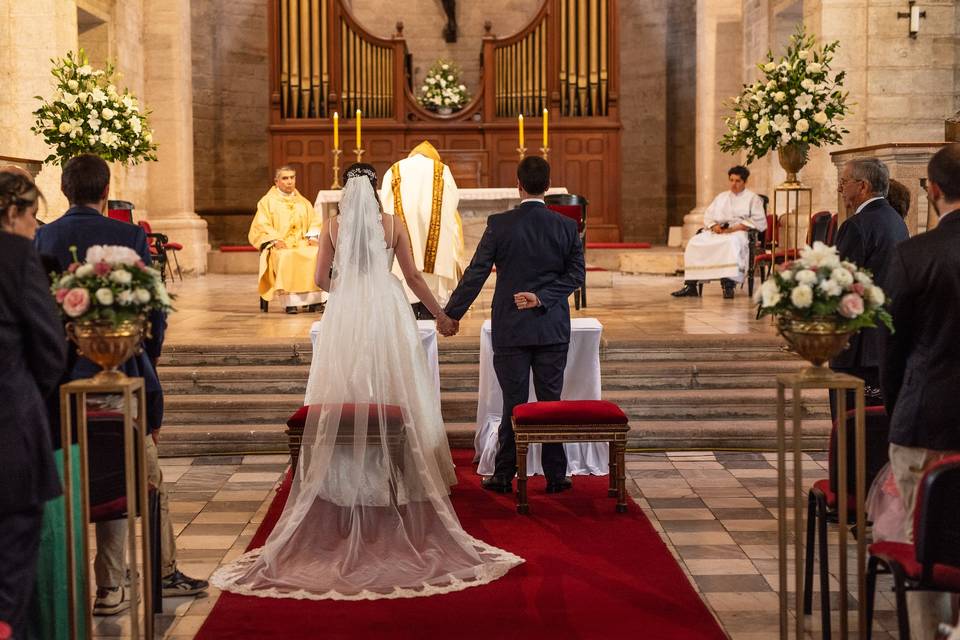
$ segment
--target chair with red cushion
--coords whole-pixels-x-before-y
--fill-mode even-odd
[[[134,225],[133,213],[134,207],[132,202],[120,200],[108,200],[107,211],[107,217]]]
[[[831,216],[830,222],[827,230],[825,243],[830,246],[835,246],[836,235],[838,227],[838,214],[834,212]]]
[[[173,271],[168,259],[168,251],[173,257],[177,274],[182,282],[182,273],[178,261],[177,252],[183,250],[183,245],[175,242],[170,242],[168,237],[164,234],[154,233],[149,222],[142,219],[138,224],[143,228],[148,237],[156,240],[155,245],[158,256],[162,254],[161,260],[169,270],[171,279],[173,279]],[[152,256],[154,252],[152,248],[151,252]]]
[[[575,221],[578,226],[578,230],[582,248],[586,251],[586,219],[588,200],[582,196],[574,194],[554,194],[545,196],[544,200],[547,207],[556,212]],[[586,278],[580,289],[574,292],[575,309],[587,306],[586,287]]]
[[[807,531],[805,556],[804,613],[809,615],[812,611],[814,547],[819,537],[819,574],[821,593],[821,609],[823,638],[830,639],[830,605],[827,524],[839,524],[841,520],[838,505],[838,475],[836,455],[838,428],[834,422],[830,437],[828,463],[828,478],[815,482],[808,493]],[[888,460],[889,419],[883,406],[870,406],[865,408],[866,472],[865,487],[869,488],[880,471]],[[846,417],[847,489],[847,515],[843,520],[843,526],[856,525],[856,485],[855,478],[856,460],[855,431],[855,411],[849,410]]]
[[[385,419],[386,433],[386,445],[390,449],[392,458],[402,466],[403,458],[403,447],[405,440],[405,422],[402,408],[395,405],[385,405],[369,404],[368,409],[368,424],[378,424],[381,409]],[[291,454],[291,465],[294,472],[297,467],[304,429],[310,411],[319,414],[323,409],[323,405],[306,405],[299,408],[287,421],[288,446]],[[335,446],[351,446],[355,443],[353,436],[357,405],[348,403],[339,406],[341,412]],[[366,441],[368,445],[380,446],[380,429],[367,429]]]
[[[866,611],[867,615],[867,639],[871,637],[877,574],[881,572],[892,574],[897,605],[899,636],[902,640],[909,640],[911,636],[906,598],[906,591],[927,591],[960,593],[960,510],[957,505],[960,494],[960,454],[943,459],[926,471],[919,484],[914,508],[913,543],[884,541],[870,545],[867,573]]]
[[[601,400],[564,400],[526,403],[516,406],[513,411],[512,420],[517,451],[518,481],[518,514],[529,514],[529,505],[527,501],[527,454],[530,443],[597,442],[609,442],[609,496],[617,498],[616,512],[626,512],[625,455],[626,439],[629,428],[629,419],[615,403]]]

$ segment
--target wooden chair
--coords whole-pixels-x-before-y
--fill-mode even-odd
[[[819,537],[819,573],[823,638],[829,640],[831,611],[830,600],[827,527],[829,523],[850,527],[856,524],[856,485],[854,471],[856,467],[855,426],[855,411],[849,410],[846,415],[848,512],[842,523],[838,508],[838,479],[836,453],[837,426],[835,422],[830,435],[828,466],[828,478],[814,483],[808,494],[807,530],[805,555],[804,614],[809,615],[812,611],[814,556],[814,546]],[[880,471],[888,460],[889,419],[883,406],[869,406],[865,408],[866,470],[865,486],[869,488]]]
[[[927,591],[960,593],[960,511],[957,507],[957,498],[960,494],[960,454],[941,461],[925,472],[918,487],[914,508],[913,543],[884,541],[870,545],[866,582],[867,638],[871,638],[877,575],[881,572],[892,574],[898,615],[899,639],[907,640],[911,638],[906,597],[907,591]]]
[[[835,246],[836,237],[838,226],[838,213],[832,213],[831,217],[827,232],[825,242],[830,246]]]
[[[518,480],[517,509],[520,514],[529,514],[529,505],[527,499],[527,456],[530,443],[609,442],[609,483],[608,495],[617,498],[616,511],[620,513],[626,512],[625,457],[626,439],[629,428],[628,418],[618,406],[612,402],[599,400],[578,400],[574,401],[556,401],[527,403],[516,406],[513,411],[512,420],[517,451]]]
[[[760,194],[767,224],[767,228],[762,232],[757,229],[750,229],[748,232],[749,244],[748,268],[746,280],[748,287],[748,294],[752,300],[754,289],[755,281],[756,259],[757,255],[764,251],[764,247],[768,246],[767,234],[770,229],[772,216],[767,214],[769,199],[766,195]],[[702,284],[698,285],[702,293]]]
[[[107,211],[107,217],[134,225],[133,213],[134,207],[132,202],[120,200],[108,200]]]
[[[574,194],[555,194],[544,196],[545,203],[548,208],[577,222],[578,226],[578,232],[583,250],[586,251],[586,220],[588,200],[582,196]],[[575,309],[587,306],[586,277],[580,289],[574,292]]]
[[[169,262],[168,255],[172,255],[176,266],[176,272],[182,282],[182,274],[177,257],[177,252],[183,249],[183,245],[179,243],[169,241],[168,237],[164,234],[154,233],[149,222],[142,219],[138,224],[143,228],[149,239],[153,241],[151,252],[152,258],[155,252],[159,262],[166,266],[169,271],[171,279],[173,279],[173,270]]]

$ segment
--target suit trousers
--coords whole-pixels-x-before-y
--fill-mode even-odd
[[[96,523],[95,528],[97,553],[94,562],[94,570],[97,587],[117,587],[126,583],[126,567],[124,557],[126,551],[127,531],[127,519],[124,518]],[[151,438],[146,438],[146,455],[147,477],[149,484],[158,488],[160,518],[161,562],[161,576],[164,577],[174,572],[176,565],[176,553],[175,540],[169,513],[168,495],[164,487],[162,473],[159,463],[157,446]]]
[[[34,591],[37,567],[43,512],[42,505],[19,512],[0,514],[0,577],[0,619],[11,626],[15,638],[26,632],[24,627]]]
[[[568,343],[539,346],[503,347],[494,349],[493,364],[503,395],[503,412],[498,434],[498,449],[495,461],[495,477],[511,480],[517,471],[517,455],[512,423],[512,413],[515,406],[529,401],[530,374],[532,369],[535,394],[538,401],[560,401],[563,384],[563,379],[568,350]],[[545,476],[550,482],[562,480],[566,476],[567,461],[563,446],[560,442],[542,445],[542,464]]]

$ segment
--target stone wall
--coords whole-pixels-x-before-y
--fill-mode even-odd
[[[696,0],[673,0],[667,8],[667,58],[665,71],[667,78],[666,110],[667,118],[666,144],[667,196],[665,226],[682,226],[684,216],[696,205],[696,129],[697,23]],[[661,233],[648,239],[656,242],[664,242],[665,234]],[[630,180],[631,187],[636,190],[640,186]],[[732,38],[732,43],[739,44],[739,38]],[[631,136],[632,132],[624,131],[625,138]],[[651,210],[650,215],[656,216],[656,212]]]

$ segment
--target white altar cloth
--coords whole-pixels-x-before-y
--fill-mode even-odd
[[[498,433],[503,407],[502,392],[494,371],[490,320],[486,320],[481,328],[479,390],[475,449],[479,475],[492,475],[495,467],[494,461],[498,445]],[[599,400],[601,396],[601,376],[599,354],[602,325],[596,318],[576,318],[571,320],[571,336],[561,398],[565,400]],[[567,475],[605,475],[609,473],[608,443],[566,443],[564,446],[568,462]],[[527,459],[528,475],[542,474],[540,444],[531,444]],[[536,399],[531,376],[529,397],[531,402]]]
[[[435,320],[417,320],[418,333],[427,356],[428,364],[437,389],[439,394],[440,387],[440,383],[438,357],[438,344],[436,326]],[[310,335],[312,347],[316,349],[316,343],[319,333],[320,321],[316,321],[311,326]]]

